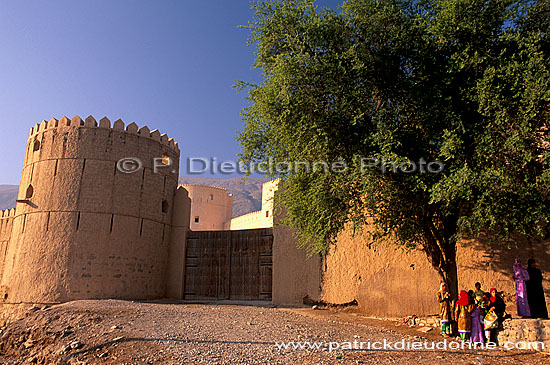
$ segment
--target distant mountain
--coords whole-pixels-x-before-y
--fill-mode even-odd
[[[194,184],[215,186],[227,189],[229,193],[233,194],[233,217],[235,217],[255,211],[261,210],[261,205],[262,185],[268,179],[258,178],[248,178],[245,182],[241,182],[241,177],[227,179],[204,177],[179,177],[179,184]],[[18,191],[18,185],[0,185],[0,209],[10,209],[15,207]]]
[[[16,207],[16,201],[19,187],[16,185],[0,185],[0,210],[9,209]]]
[[[238,177],[227,179],[204,177],[179,177],[179,184],[197,184],[202,185],[215,186],[226,189],[229,193],[233,194],[233,217],[235,217],[255,211],[261,210],[262,185],[269,180],[262,178],[248,178],[246,181],[242,182],[240,177]]]

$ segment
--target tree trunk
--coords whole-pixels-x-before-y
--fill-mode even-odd
[[[446,281],[448,289],[451,294],[453,299],[458,300],[458,276],[456,258],[456,251],[452,257],[447,264],[446,273]]]
[[[449,261],[446,265],[441,265],[445,267],[434,266],[435,271],[436,270],[441,281],[447,283],[447,288],[451,295],[453,300],[457,300],[458,296],[458,279],[456,259],[454,256],[453,259]]]
[[[443,222],[438,222],[433,213],[430,213],[424,221],[424,233],[425,243],[422,250],[427,254],[428,260],[437,272],[441,281],[447,283],[447,288],[451,295],[453,300],[458,300],[458,274],[456,258],[456,241],[452,238],[456,230],[457,219],[456,216],[449,217]]]

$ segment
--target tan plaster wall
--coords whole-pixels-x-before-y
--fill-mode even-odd
[[[184,299],[185,269],[185,260],[187,241],[187,234],[189,230],[191,200],[188,195],[188,191],[184,187],[180,186],[177,190],[174,200],[174,206],[172,224],[172,233],[170,239],[170,248],[167,281],[166,285],[167,287],[166,296],[170,298],[179,299]]]
[[[0,213],[0,282],[2,277],[5,259],[9,241],[11,236],[14,217],[15,217],[15,209],[1,210]],[[3,300],[3,294],[0,288],[0,301]]]
[[[257,211],[246,214],[232,219],[230,225],[230,230],[258,229],[256,228],[269,228],[273,227],[273,221],[272,210],[268,211],[260,210],[262,211]]]
[[[352,238],[350,231],[345,231],[339,236],[337,245],[325,259],[323,270],[323,290],[322,299],[327,302],[339,304],[357,300],[361,311],[370,315],[387,316],[398,316],[402,315],[436,313],[438,308],[435,303],[435,293],[438,289],[439,281],[435,272],[429,265],[422,253],[418,252],[405,253],[386,243],[381,243],[370,248],[365,236],[359,235]]]
[[[211,186],[184,184],[183,187],[188,191],[188,195],[191,200],[190,227],[191,231],[225,230],[229,229],[232,213],[233,195],[227,194],[227,190],[222,188]],[[199,217],[199,223],[195,222],[195,217]],[[211,195],[214,199],[209,199]]]
[[[537,265],[543,273],[543,286],[545,292],[547,307],[550,303],[550,240],[538,243],[532,242],[519,242],[514,246],[508,249],[499,245],[490,245],[483,240],[470,240],[462,242],[457,251],[457,261],[459,265],[459,285],[463,288],[473,288],[476,281],[482,283],[483,289],[488,291],[492,286],[503,292],[504,298],[508,305],[507,309],[508,313],[516,314],[515,291],[512,268],[515,257],[522,259],[523,266],[527,268],[527,260],[532,257],[537,261]]]
[[[274,196],[276,192],[278,189],[279,179],[275,179],[267,182],[262,185],[262,210],[269,210],[273,213],[273,202]]]
[[[148,127],[139,128],[133,123],[124,128],[124,123],[119,120],[110,127],[110,122],[105,118],[98,123],[92,117],[84,121],[76,117],[70,121],[66,118],[44,122],[32,129],[28,140],[18,199],[24,199],[28,186],[32,184],[34,192],[29,204],[19,202],[13,222],[13,229],[5,257],[4,273],[1,283],[9,302],[54,302],[88,298],[109,298],[141,299],[161,297],[165,294],[172,206],[178,178],[179,150],[174,141],[156,131],[150,132]],[[142,161],[143,168],[132,174],[123,173],[114,168],[120,158],[136,157]],[[153,173],[153,158],[169,157],[174,161],[172,166],[159,169],[158,173]],[[34,141],[40,141],[40,149],[33,151]],[[167,203],[168,211],[162,212],[162,201]]]
[[[320,296],[321,268],[321,257],[317,254],[308,258],[305,251],[296,247],[296,242],[293,231],[289,228],[285,226],[277,224],[279,220],[277,216],[275,218],[276,225],[273,228],[273,260],[272,283],[272,303],[279,305],[290,305],[303,304],[306,297],[312,300],[318,300]]]
[[[262,185],[262,207],[260,211],[253,212],[231,219],[230,226],[230,230],[256,229],[257,228],[269,228],[273,227],[274,220],[273,218],[274,206],[273,201],[275,193],[278,189],[279,179],[275,179],[267,182]]]
[[[326,258],[323,269],[322,300],[333,303],[344,303],[356,299],[362,312],[370,315],[385,316],[425,315],[438,313],[438,306],[435,300],[435,294],[439,288],[438,276],[428,263],[423,253],[416,251],[405,253],[397,247],[386,242],[370,246],[364,235],[358,235],[353,238],[348,230],[339,236],[337,245]],[[509,313],[515,314],[514,282],[511,278],[514,257],[520,257],[526,265],[527,258],[534,257],[545,276],[544,285],[547,303],[550,303],[550,241],[538,245],[526,243],[522,246],[510,249],[489,245],[478,240],[471,240],[460,243],[457,252],[457,258],[459,278],[459,290],[463,289],[468,290],[473,289],[476,281],[481,282],[483,290],[489,291],[492,286],[504,293]]]

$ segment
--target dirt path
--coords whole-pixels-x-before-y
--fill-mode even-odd
[[[80,363],[135,364],[162,363],[173,364],[190,363],[303,364],[412,363],[422,364],[445,363],[462,364],[483,364],[550,363],[550,357],[540,353],[523,351],[489,350],[429,351],[363,350],[329,350],[327,342],[352,343],[384,341],[440,341],[436,333],[424,335],[418,331],[395,326],[395,322],[374,320],[347,313],[336,313],[325,310],[276,308],[254,305],[232,305],[150,303],[110,300],[70,302],[43,310],[29,311],[27,318],[12,323],[3,331],[0,343],[1,363]],[[279,349],[277,343],[290,342],[323,342],[320,349]]]

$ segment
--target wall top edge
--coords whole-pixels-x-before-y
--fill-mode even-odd
[[[173,138],[169,138],[166,134],[162,134],[156,129],[151,131],[148,126],[142,126],[141,128],[134,122],[127,125],[120,119],[117,119],[111,126],[111,121],[106,117],[101,118],[99,122],[91,115],[83,120],[77,115],[70,119],[65,116],[59,119],[52,118],[48,121],[44,120],[30,129],[29,135],[29,139],[33,138],[38,134],[47,130],[58,128],[65,128],[69,127],[78,128],[102,128],[115,130],[155,140],[169,147],[178,152],[179,152],[179,147],[177,142],[175,142]]]

